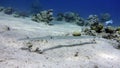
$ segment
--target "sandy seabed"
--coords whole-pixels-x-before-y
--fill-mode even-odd
[[[52,26],[46,25],[42,23],[37,23],[32,21],[28,18],[22,19],[24,18],[15,18],[10,15],[6,15],[2,13],[0,13],[0,68],[120,68],[120,50],[114,48],[116,42],[112,40],[108,40],[101,38],[86,37],[74,38],[75,37],[65,38],[47,39],[47,41],[41,40],[42,37],[46,37],[51,36],[55,37],[58,36],[62,37],[63,36],[74,31],[81,31],[81,27],[76,25],[70,24],[69,23],[63,24],[65,22],[55,22],[58,23]],[[40,47],[38,48],[45,51],[41,54],[34,52],[29,52],[31,51],[27,50],[20,49],[28,46],[25,44],[29,42],[31,43],[36,47]],[[84,44],[81,45],[80,43],[92,42],[90,41],[94,39],[95,39],[96,43]],[[9,31],[7,27],[9,27],[10,30]]]

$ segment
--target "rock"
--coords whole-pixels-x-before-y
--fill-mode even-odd
[[[9,15],[13,14],[14,10],[10,7],[9,7],[5,9],[4,12],[4,13]]]
[[[71,34],[74,36],[81,36],[81,33],[78,31],[76,31]]]
[[[101,36],[103,37],[101,38],[110,39],[111,39],[111,36],[109,34],[105,34]]]

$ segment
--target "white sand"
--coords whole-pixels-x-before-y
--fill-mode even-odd
[[[67,24],[69,23],[50,26],[39,23],[34,22],[32,21],[28,18],[24,19],[20,18],[16,18],[0,13],[0,25],[3,27],[0,27],[0,68],[120,68],[120,50],[115,49],[113,46],[115,46],[114,41],[107,40],[100,38],[96,38],[96,44],[87,44],[78,46],[68,47],[64,47],[53,49],[46,51],[42,54],[39,54],[35,52],[30,52],[27,50],[23,50],[20,48],[26,47],[26,42],[30,42],[29,40],[18,40],[21,39],[29,37],[32,38],[46,36],[62,36],[68,33],[72,33],[74,31],[81,31],[81,27],[75,25]],[[34,46],[36,46],[43,50],[46,49],[57,46],[61,45],[65,45],[68,46],[72,44],[77,44],[90,41],[94,38],[86,38],[74,39],[70,38],[72,39],[65,39],[47,40],[47,42],[45,41],[38,41],[34,40],[32,41],[31,42]],[[11,30],[10,31],[6,31],[6,29],[4,29],[4,26],[9,26]],[[73,55],[77,54],[75,53],[78,52],[78,56],[76,57]]]

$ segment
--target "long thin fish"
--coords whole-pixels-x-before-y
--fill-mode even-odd
[[[75,39],[88,38],[95,38],[95,36],[46,36],[42,37],[38,37],[32,38],[28,38],[18,39],[21,40],[46,40],[55,39],[53,40],[58,39]]]

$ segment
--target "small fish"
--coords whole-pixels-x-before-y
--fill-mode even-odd
[[[113,24],[113,20],[110,20],[108,21],[105,22],[106,25]]]

